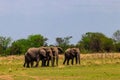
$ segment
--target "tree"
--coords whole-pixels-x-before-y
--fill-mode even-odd
[[[56,40],[57,46],[59,46],[63,48],[63,50],[65,50],[69,47],[70,43],[69,45],[70,41],[70,38],[71,40],[72,36],[66,36],[68,37],[60,38],[62,37],[57,37]]]
[[[70,38],[71,40],[72,36],[66,36],[68,37],[64,37],[64,43],[65,45],[69,45],[70,41]]]
[[[60,37],[57,37],[56,39],[57,45],[60,45],[64,43],[64,39]]]
[[[113,33],[113,38],[116,42],[120,42],[120,30],[117,30],[117,31]]]
[[[110,51],[112,49],[113,43],[112,39],[109,38],[104,35],[104,34],[96,32],[97,33],[89,32],[85,33],[87,34],[82,35],[82,39],[78,42],[77,46],[79,46],[82,51],[93,52],[97,52]]]
[[[16,54],[20,54],[25,53],[30,46],[29,44],[31,43],[26,39],[20,39],[15,41],[14,41],[11,46],[10,49],[10,53],[11,55]]]
[[[42,35],[38,34],[35,35],[32,35],[28,36],[28,40],[30,43],[30,47],[38,47],[42,46],[47,45],[46,41],[49,39],[43,37]]]
[[[10,37],[6,37],[0,36],[0,53],[4,54],[5,52],[6,54],[6,51],[10,44],[12,39]]]
[[[120,42],[113,45],[115,45],[115,50],[116,52],[120,52]]]
[[[43,37],[42,35],[38,34],[35,35],[31,35],[27,37],[29,38],[25,39],[20,39],[13,42],[11,47],[10,48],[10,54],[21,54],[26,52],[28,48],[33,47],[38,47],[42,46],[47,45],[46,41],[49,39]]]
[[[113,38],[115,47],[115,51],[118,52],[120,52],[120,30],[117,30],[117,31],[113,33]]]
[[[113,51],[115,47],[113,43],[113,39],[109,38],[104,38],[106,39],[102,40],[103,44],[102,47],[103,45],[103,50],[107,52],[109,52]]]

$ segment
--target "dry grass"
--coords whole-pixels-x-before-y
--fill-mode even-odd
[[[117,72],[117,69],[119,69],[120,57],[120,53],[95,53],[93,54],[81,54],[81,65],[73,65],[75,66],[69,65],[71,66],[62,65],[64,59],[64,55],[59,55],[60,60],[59,61],[59,66],[54,68],[48,67],[44,68],[39,66],[39,68],[34,69],[36,68],[29,69],[25,68],[22,66],[24,61],[24,57],[23,55],[19,56],[14,56],[0,57],[0,80],[32,80],[62,80],[60,79],[67,80],[73,80],[73,79],[77,80],[82,79],[80,80],[94,80],[90,78],[92,77],[91,76],[95,77],[95,80],[96,80],[101,77],[96,74],[97,73],[99,72],[99,75],[104,76],[105,79],[101,79],[101,80],[105,80],[107,79],[107,75],[103,75],[105,74],[101,71],[107,72],[107,74],[111,74],[112,77],[113,71],[115,75],[118,74],[119,74],[119,71],[118,73]],[[106,64],[106,66],[105,67],[101,67],[97,65],[99,65],[103,66],[100,64]],[[88,78],[89,79],[87,79],[86,74],[83,73],[87,73],[90,74]],[[87,65],[91,65],[92,67],[87,66]],[[116,68],[114,68],[115,66],[113,65],[117,65]],[[113,78],[116,78],[116,76],[115,77],[113,74]],[[110,72],[111,69],[113,69],[114,70]],[[109,64],[111,64],[110,66],[109,68]],[[110,80],[114,80],[114,79],[110,79]],[[100,68],[98,70],[98,67]],[[100,69],[102,70],[99,71],[99,70]],[[116,79],[116,80],[120,80],[118,79]],[[90,73],[92,72],[93,74]],[[117,77],[118,78],[119,78],[119,76]]]
[[[14,80],[11,75],[0,75],[0,79],[5,80]]]
[[[116,63],[120,63],[120,53],[95,53],[93,54],[82,54],[80,55],[81,61],[81,65],[85,65],[98,64],[96,65],[101,64],[109,64]],[[9,64],[9,65],[14,63],[14,65],[17,64],[23,64],[24,60],[24,56],[23,55],[19,56],[15,56],[14,54],[14,56],[0,57],[0,65],[5,64]],[[60,68],[65,66],[62,65],[62,63],[64,59],[64,55],[59,55],[59,60],[60,58],[59,63],[60,65],[59,66]],[[6,60],[8,62],[5,62]],[[4,62],[2,62],[3,60]],[[19,62],[16,62],[17,61]]]
[[[104,58],[112,59],[120,59],[120,53],[96,53],[92,54],[81,54],[80,56],[81,60],[92,59],[106,59]],[[24,60],[24,56],[23,55],[19,56],[18,56],[12,55],[14,56],[1,57],[0,56],[0,60],[11,60],[9,61],[16,60]],[[59,59],[64,59],[64,55],[59,55]]]
[[[93,54],[82,54],[80,55],[81,61],[81,65],[85,65],[98,64],[96,65],[101,64],[109,64],[116,63],[120,63],[120,53],[95,53]],[[1,65],[2,64],[12,64],[13,62],[16,64],[23,64],[24,60],[24,56],[22,55],[20,56],[14,56],[0,57],[0,61],[2,61],[3,59],[3,61],[7,61],[7,63],[5,62],[1,62],[3,63],[0,62]],[[60,68],[65,66],[62,65],[62,63],[64,59],[64,55],[59,55],[59,60],[60,58],[59,63],[60,65],[59,66]],[[14,61],[19,61],[17,62]]]
[[[0,60],[23,60],[24,58],[22,54],[22,56],[18,56],[12,55],[13,56],[1,57],[0,56]]]
[[[81,54],[81,59],[100,59],[103,58],[101,59],[106,58],[120,58],[120,53],[95,53],[93,54]]]
[[[81,61],[82,60],[91,59],[107,59],[105,58],[110,59],[120,59],[120,53],[95,53],[91,54],[80,54]],[[61,59],[64,59],[64,56],[63,55],[59,55],[60,60]]]

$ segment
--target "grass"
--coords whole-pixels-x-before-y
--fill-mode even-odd
[[[40,64],[38,68],[24,68],[23,65],[23,60],[24,62],[23,56],[16,56],[0,57],[0,80],[119,80],[120,78],[120,54],[115,54],[115,53],[113,54],[103,54],[105,55],[97,54],[85,54],[81,55],[81,65],[72,65],[66,66],[68,65],[62,65],[63,60],[63,56],[61,55],[60,54],[59,66],[57,67],[41,67]]]

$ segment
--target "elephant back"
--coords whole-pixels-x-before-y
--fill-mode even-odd
[[[34,57],[39,54],[39,48],[36,48],[32,47],[34,48],[30,48],[27,50],[27,54],[28,53],[33,57]]]
[[[67,48],[69,49],[65,50],[65,54],[70,55],[68,54],[73,55],[73,51],[72,48]]]

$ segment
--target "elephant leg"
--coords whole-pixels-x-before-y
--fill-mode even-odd
[[[47,60],[44,60],[44,66],[48,66],[46,64]]]
[[[69,59],[67,59],[67,65],[69,65]]]
[[[41,65],[43,68],[44,64],[44,60],[42,58],[42,63]]]
[[[47,66],[49,66],[49,60],[47,60]]]
[[[31,67],[29,66],[29,62],[27,62],[27,68]]]
[[[80,58],[79,60],[79,65],[80,63]]]
[[[26,65],[28,61],[27,57],[25,55],[25,59],[23,67],[26,67]]]
[[[54,66],[54,58],[52,56],[51,60],[51,64],[53,68]]]
[[[67,59],[65,58],[64,62],[63,63],[64,65]]]
[[[80,64],[80,54],[78,54],[77,57],[77,63]]]
[[[74,62],[74,58],[72,58],[71,64],[73,65]]]
[[[27,66],[26,65],[26,62],[25,61],[23,67]]]
[[[79,54],[78,61],[79,59],[79,65],[80,63],[80,56]]]
[[[42,59],[42,66],[41,64],[42,67],[46,66],[46,60]]]
[[[35,62],[31,61],[31,67],[33,67],[34,63]]]
[[[36,62],[35,68],[36,67],[38,67],[39,63],[39,57]]]
[[[54,66],[55,62],[55,55],[53,58],[53,63],[52,63]],[[52,60],[51,59],[51,61],[52,61]]]
[[[40,59],[40,56],[38,54],[36,57],[36,63],[35,67],[38,67]]]
[[[58,62],[59,56],[57,56],[56,59],[56,64],[58,67]]]
[[[75,57],[76,61],[76,65],[78,62],[78,57]]]
[[[38,67],[39,63],[39,61],[36,61],[36,63],[35,67]]]

